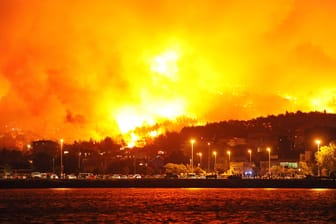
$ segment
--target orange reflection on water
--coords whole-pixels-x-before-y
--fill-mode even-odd
[[[313,191],[322,192],[331,190],[332,189],[320,188],[314,188],[309,190]]]

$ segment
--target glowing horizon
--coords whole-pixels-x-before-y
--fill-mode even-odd
[[[141,135],[152,137],[189,123],[178,120],[184,118],[199,122],[211,122],[230,119],[249,119],[266,115],[298,111],[326,111],[332,113],[336,112],[336,88],[334,84],[336,80],[336,49],[334,28],[336,24],[335,2],[331,0],[318,1],[310,0],[306,1],[282,0],[274,2],[254,1],[211,1],[193,0],[179,1],[175,0],[96,1],[41,1],[5,0],[0,2],[0,27],[3,33],[0,37],[0,128],[19,128],[33,131],[46,137],[73,139],[98,139],[108,136],[128,135],[130,145],[139,138],[135,130],[142,127],[146,129]]]

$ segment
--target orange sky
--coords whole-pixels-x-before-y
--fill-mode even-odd
[[[285,0],[269,1],[243,0],[239,1],[219,0],[117,0],[113,1],[65,0],[1,0],[0,5],[0,124],[2,128],[18,128],[35,132],[42,136],[75,139],[100,138],[107,135],[112,136],[130,131],[137,126],[151,125],[184,116],[204,122],[228,119],[245,119],[297,110],[308,111],[325,109],[329,112],[335,112],[336,108],[336,40],[336,3],[332,0]]]

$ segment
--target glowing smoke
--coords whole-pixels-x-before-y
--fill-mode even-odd
[[[300,110],[326,110],[333,112],[335,108],[336,54],[336,17],[334,11],[336,4],[333,0],[281,1],[198,1],[156,0],[122,1],[38,1],[2,0],[0,4],[0,98],[0,126],[15,127],[33,130],[44,136],[61,136],[73,139],[94,138],[126,132],[137,126],[153,124],[182,116],[187,116],[206,121],[214,121],[232,118],[245,119],[268,114]]]

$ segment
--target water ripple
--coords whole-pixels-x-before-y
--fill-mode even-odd
[[[85,222],[94,223],[215,223],[317,223],[336,223],[335,209],[336,205],[336,190],[284,189],[186,189],[181,188],[171,189],[138,189],[134,188],[128,189],[92,189],[28,189],[0,190],[0,223],[81,223]]]

